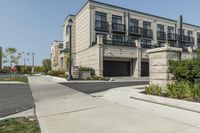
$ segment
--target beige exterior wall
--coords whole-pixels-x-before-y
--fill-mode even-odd
[[[60,62],[60,50],[62,49],[60,45],[63,45],[63,43],[59,41],[55,41],[52,43],[51,50],[51,66],[52,70],[60,70],[60,64],[59,66]]]
[[[112,6],[107,5],[92,1],[88,1],[82,9],[78,12],[76,16],[70,16],[65,20],[63,28],[63,39],[64,47],[67,47],[66,44],[69,40],[69,36],[70,35],[66,36],[66,27],[68,24],[69,17],[73,20],[72,33],[72,58],[74,66],[80,66],[91,67],[95,69],[95,70],[99,70],[102,65],[103,60],[106,59],[113,60],[118,59],[125,60],[129,60],[133,59],[135,61],[138,57],[138,55],[141,55],[141,61],[148,61],[148,56],[146,52],[146,49],[142,49],[139,54],[136,47],[117,46],[107,45],[103,45],[103,56],[100,56],[100,49],[98,45],[93,45],[93,43],[97,41],[96,38],[96,33],[103,33],[107,34],[107,39],[112,39],[112,15],[117,15],[122,17],[122,24],[126,25],[126,35],[128,35],[128,16],[133,19],[139,20],[139,27],[143,27],[143,21],[151,22],[151,27],[153,34],[152,45],[157,45],[157,24],[161,24],[165,26],[165,31],[167,34],[168,26],[175,27],[175,24],[178,27],[178,25],[176,21],[142,13],[126,9],[119,8]],[[95,30],[95,13],[96,11],[108,14],[107,15],[107,21],[109,25],[109,32],[101,32]],[[193,31],[193,35],[195,42],[195,46],[197,46],[197,35],[196,37],[197,32],[200,32],[200,27],[187,24],[184,24],[183,27],[186,33],[189,30]],[[190,55],[187,54],[182,54],[186,57]],[[175,33],[178,33],[178,28],[177,28]],[[165,44],[168,44],[167,40]]]

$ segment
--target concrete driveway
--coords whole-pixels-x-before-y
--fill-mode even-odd
[[[61,84],[71,88],[79,91],[85,93],[89,94],[99,92],[108,90],[108,89],[120,87],[129,86],[142,85],[147,84],[150,82],[146,80],[138,80],[136,81],[125,81],[109,82],[81,82],[78,83],[74,82],[63,83]]]
[[[88,95],[72,89],[68,87],[58,84],[47,78],[43,77],[36,77],[38,78],[31,77],[29,79],[31,88],[35,102],[36,106],[36,113],[41,127],[42,133],[184,133],[199,133],[199,127],[179,121],[177,121],[172,118],[166,118],[159,115],[148,112],[147,111],[119,104],[105,100],[92,97]],[[140,102],[142,107],[142,102]]]
[[[34,107],[34,104],[32,96],[30,89],[29,84],[0,84],[0,118],[17,113],[30,109]]]

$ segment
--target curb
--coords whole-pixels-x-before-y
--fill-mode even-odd
[[[172,107],[181,109],[194,112],[199,113],[200,113],[200,103],[198,103],[187,101],[180,100],[168,98],[163,97],[155,96],[150,95],[142,94],[139,92],[140,93],[135,93],[130,96],[130,98],[143,101],[148,102],[154,103],[158,104]]]

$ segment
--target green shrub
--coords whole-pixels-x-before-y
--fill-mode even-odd
[[[64,74],[65,76],[65,71],[56,71],[52,70],[50,71],[46,74],[53,76],[63,77]]]
[[[79,69],[79,71],[90,71],[91,72],[91,76],[94,76],[95,74],[95,70],[93,68],[85,67],[80,66]]]
[[[169,84],[168,83],[166,92],[167,96],[168,96],[172,98],[184,99],[185,98],[191,98],[192,96],[192,85],[191,87],[190,83],[182,81],[183,82],[178,82],[171,84]]]
[[[200,98],[200,83],[197,83],[192,86],[192,91],[191,89],[192,93],[192,96],[194,100],[199,100]]]
[[[145,92],[148,94],[155,95],[162,96],[163,92],[162,93],[162,88],[156,85],[152,85],[150,86],[146,86],[145,88]]]

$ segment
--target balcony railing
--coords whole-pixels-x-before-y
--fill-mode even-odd
[[[189,43],[190,44],[194,44],[194,37],[191,37],[183,35],[182,38],[182,42]]]
[[[178,35],[173,33],[168,33],[168,40],[170,41],[174,41],[178,40]]]
[[[104,44],[111,45],[124,46],[136,47],[135,42],[127,41],[123,41],[111,40],[107,40],[105,39],[103,40]]]
[[[132,35],[138,36],[142,36],[143,32],[143,29],[141,27],[131,26],[129,28],[129,34]]]
[[[125,33],[126,33],[126,25],[122,24],[112,23],[112,32]]]
[[[107,33],[108,29],[108,22],[104,21],[100,21],[96,20],[95,23],[95,30],[104,31],[106,31]]]
[[[153,34],[152,30],[146,29],[141,30],[143,31],[143,37],[146,38],[151,38],[152,39],[153,38]]]
[[[166,40],[166,33],[165,32],[157,31],[157,39],[162,40]]]

